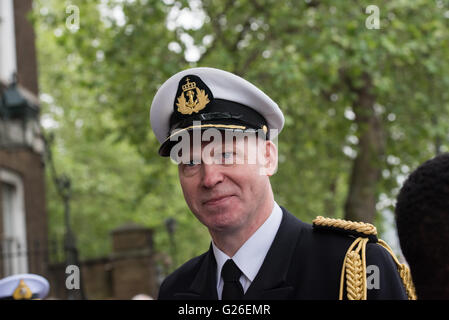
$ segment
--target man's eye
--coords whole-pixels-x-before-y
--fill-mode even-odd
[[[221,161],[225,164],[233,164],[235,162],[236,158],[236,156],[234,152],[225,152],[221,154],[223,155],[222,156]]]
[[[229,159],[232,158],[233,153],[231,152],[226,152],[222,153],[222,157],[225,159]]]

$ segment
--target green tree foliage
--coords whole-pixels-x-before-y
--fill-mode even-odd
[[[107,231],[130,219],[156,228],[158,251],[170,251],[163,221],[171,215],[179,221],[176,235],[180,262],[207,249],[207,232],[196,221],[184,203],[178,181],[176,166],[157,155],[158,144],[149,125],[149,107],[157,88],[172,74],[191,66],[207,66],[221,68],[243,76],[266,92],[279,104],[285,115],[286,125],[279,138],[279,169],[272,182],[277,201],[308,223],[316,214],[373,221],[375,213],[392,207],[394,198],[403,177],[419,164],[437,152],[448,151],[449,95],[446,89],[449,84],[449,5],[442,1],[297,1],[277,0],[201,1],[145,0],[75,1],[35,0],[34,18],[38,42],[41,91],[44,95],[43,118],[52,119],[57,125],[50,128],[57,138],[54,146],[58,167],[72,177],[75,190],[73,202],[73,219],[82,254],[93,255],[107,251]],[[50,185],[49,204],[52,233],[61,234],[61,207]],[[66,27],[67,5],[77,5],[80,10],[80,28],[72,32]],[[368,29],[365,22],[373,17],[365,8],[375,4],[379,10],[379,29]]]
[[[102,61],[101,54],[104,40],[113,42],[112,25],[109,30],[99,22],[100,16],[97,4],[89,1],[79,3],[81,28],[74,34],[65,27],[65,20],[69,15],[65,9],[68,4],[58,1],[36,3],[34,16],[39,56],[41,99],[43,104],[42,121],[47,127],[47,135],[54,133],[55,141],[52,147],[57,171],[68,175],[72,181],[72,224],[78,239],[78,245],[82,258],[93,257],[110,252],[110,230],[130,221],[155,228],[156,246],[160,252],[172,253],[164,222],[169,217],[175,217],[177,221],[175,237],[179,262],[198,253],[207,246],[207,231],[196,224],[184,201],[177,179],[177,167],[164,159],[160,159],[155,151],[156,141],[149,132],[148,110],[142,114],[134,115],[132,109],[147,109],[151,100],[150,92],[146,92],[140,103],[130,107],[124,97],[118,98],[118,91],[131,95],[131,90],[137,90],[133,72],[122,72],[110,76],[112,81],[106,85],[116,89],[105,89],[104,72],[112,72]],[[51,238],[61,241],[64,233],[63,207],[49,176],[47,195]],[[133,125],[125,125],[125,121],[118,121],[115,113],[124,104],[122,111]],[[148,139],[138,147],[139,135],[134,129],[138,128],[143,136],[139,139]],[[146,71],[142,77],[152,78],[152,72]],[[83,12],[90,12],[89,17],[83,16]],[[139,89],[145,91],[146,84]],[[90,26],[83,26],[89,20]],[[126,56],[119,58],[127,61]],[[175,266],[168,265],[169,270]],[[149,155],[146,159],[142,154]],[[104,25],[109,25],[105,19]],[[146,59],[143,55],[140,60]]]

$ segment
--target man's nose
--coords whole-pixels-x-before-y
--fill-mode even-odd
[[[202,172],[202,183],[205,188],[212,188],[219,183],[223,181],[223,174],[220,169],[220,166],[215,164],[202,164],[201,168]]]

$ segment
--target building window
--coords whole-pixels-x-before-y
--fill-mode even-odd
[[[13,0],[0,0],[0,70],[0,78],[4,83],[8,83],[12,81],[13,74],[17,71],[17,63],[16,48],[15,37],[14,14],[14,7]]]
[[[3,276],[28,272],[27,246],[26,235],[25,213],[24,208],[24,192],[22,180],[17,174],[0,168],[0,186],[2,201],[1,200],[2,208],[1,207],[3,227],[2,236],[0,239],[0,243],[2,251]]]

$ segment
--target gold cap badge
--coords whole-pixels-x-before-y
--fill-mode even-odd
[[[177,102],[176,104],[178,108],[178,112],[189,115],[195,112],[196,113],[205,108],[205,107],[210,101],[208,96],[205,91],[198,88],[196,82],[190,82],[190,78],[186,78],[186,83],[182,87],[182,91],[183,91],[179,97],[177,97]]]
[[[30,289],[26,284],[23,279],[21,279],[18,285],[13,294],[13,298],[16,300],[23,299],[29,299],[32,297],[32,293]]]

